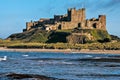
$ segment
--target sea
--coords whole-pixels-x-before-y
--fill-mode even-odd
[[[0,51],[0,80],[11,80],[6,75],[13,73],[20,74],[26,74],[43,75],[48,77],[52,77],[57,79],[55,80],[120,80],[120,54],[96,54],[91,53],[87,54],[88,53],[84,53],[64,52],[66,53],[58,52],[18,52]],[[4,56],[8,57],[5,59],[7,60],[3,60]],[[34,79],[27,79],[27,78],[23,80],[33,80]],[[12,79],[15,80],[19,80],[19,79]],[[36,78],[35,80],[37,80]]]

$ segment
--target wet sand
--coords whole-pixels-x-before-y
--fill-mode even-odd
[[[89,50],[87,49],[79,50],[65,49],[21,49],[13,48],[15,49],[11,48],[0,47],[0,51],[6,51],[19,52],[57,52],[70,53],[94,53],[98,54],[96,53],[101,54],[120,54],[120,50]]]

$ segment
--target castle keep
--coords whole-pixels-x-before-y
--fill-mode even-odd
[[[84,8],[77,10],[75,8],[71,8],[67,10],[67,14],[63,15],[54,15],[54,18],[47,19],[45,18],[41,18],[39,21],[29,22],[26,23],[26,29],[22,30],[25,31],[27,31],[33,29],[33,28],[37,28],[43,30],[59,30],[72,29],[76,28],[83,29],[97,29],[106,30],[106,16],[104,15],[99,15],[98,19],[94,18],[87,20],[86,19],[85,10]]]

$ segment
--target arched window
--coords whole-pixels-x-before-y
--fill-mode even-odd
[[[93,26],[93,28],[96,28],[96,23],[94,23]]]
[[[60,26],[59,24],[58,29],[61,30],[61,25]]]
[[[78,28],[82,27],[81,26],[81,23],[78,23]]]

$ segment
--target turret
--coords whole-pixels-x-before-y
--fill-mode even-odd
[[[34,26],[34,24],[31,20],[31,22],[26,22],[26,29],[29,30]]]
[[[99,15],[99,20],[101,24],[101,29],[106,30],[106,16],[104,15]]]

